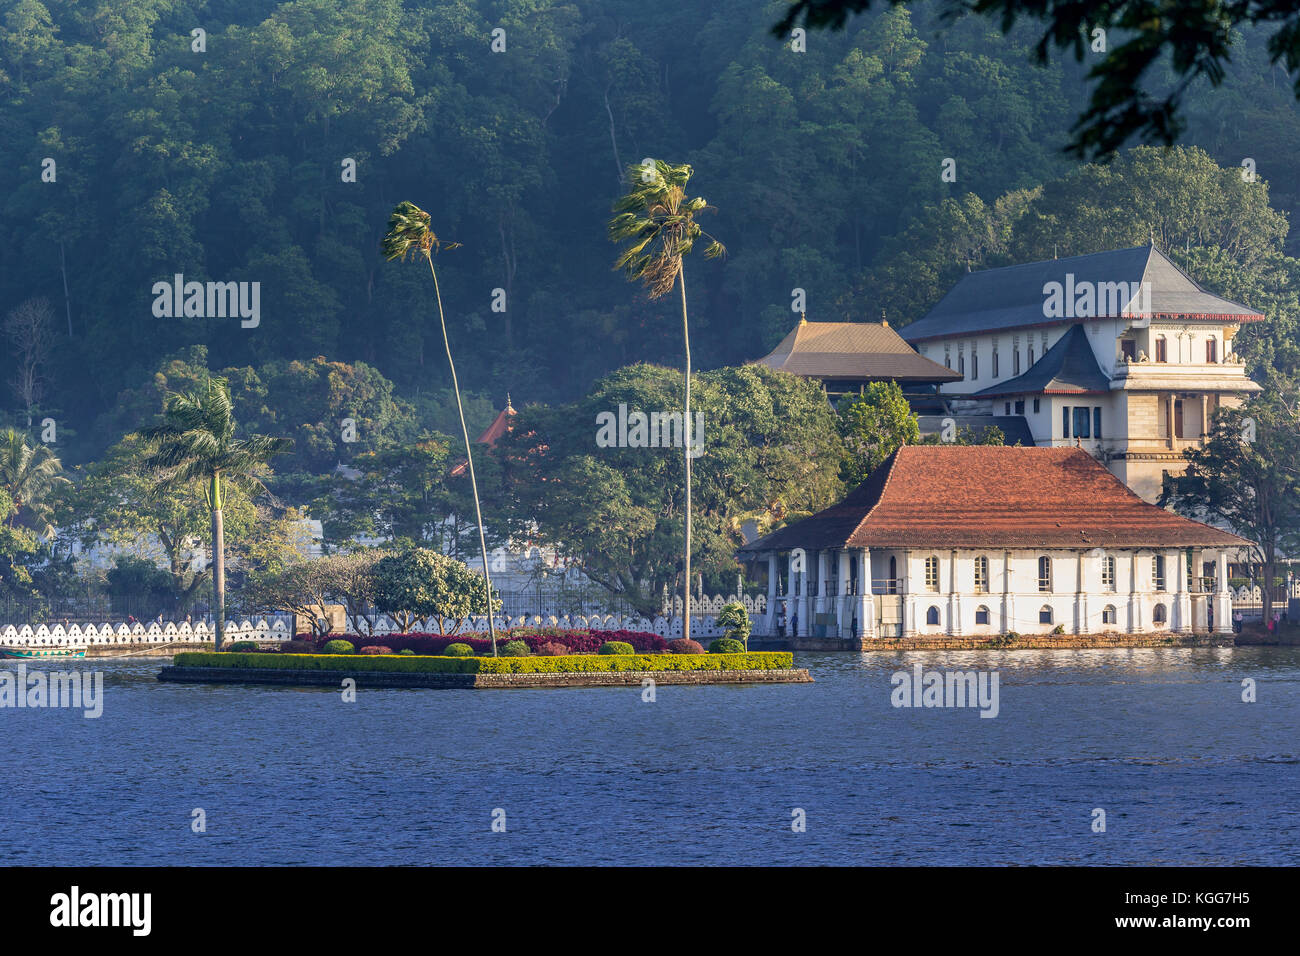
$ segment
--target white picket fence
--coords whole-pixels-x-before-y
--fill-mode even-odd
[[[9,625],[0,630],[0,646],[47,647],[91,645],[149,645],[210,641],[214,631],[202,620],[197,624],[168,622],[144,624],[140,622],[81,626],[74,624],[65,629],[63,624],[14,627]],[[595,615],[496,617],[495,622],[499,629],[518,627],[545,627],[569,629],[626,630],[654,633],[666,638],[681,637],[682,618],[658,616],[653,619],[628,615]],[[272,623],[262,620],[227,621],[224,643],[239,640],[286,641],[295,637],[282,619]],[[692,636],[710,638],[723,636],[712,614],[692,617]],[[487,616],[479,616],[468,620],[459,633],[487,634],[489,630]],[[382,615],[375,624],[374,636],[400,633],[399,625]]]
[[[81,626],[74,624],[65,629],[63,624],[14,627],[9,625],[0,630],[0,646],[38,646],[156,644],[210,641],[214,632],[205,621],[196,624],[168,622],[164,624],[153,622],[147,625],[140,622]],[[287,640],[292,638],[287,625],[281,619],[270,625],[264,618],[256,623],[246,620],[240,622],[228,621],[225,628],[226,640]]]

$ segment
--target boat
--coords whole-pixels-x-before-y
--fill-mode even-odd
[[[86,654],[86,645],[38,646],[18,646],[0,645],[0,658],[31,660],[67,658],[84,658]]]

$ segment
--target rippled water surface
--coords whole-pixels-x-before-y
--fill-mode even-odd
[[[104,673],[104,714],[87,720],[77,711],[1,710],[0,860],[8,864],[535,864],[993,864],[1010,863],[1175,864],[1296,863],[1300,858],[1300,650],[1241,649],[966,652],[797,656],[817,680],[813,685],[659,687],[655,703],[642,703],[640,688],[473,691],[361,690],[352,705],[333,690],[159,684],[157,661],[79,661]],[[936,669],[999,669],[1000,715],[982,720],[975,711],[891,707],[891,674],[919,662]],[[1244,678],[1256,680],[1258,703],[1241,702]],[[806,811],[807,832],[791,832],[792,809]],[[1106,833],[1092,832],[1093,808],[1106,811]],[[192,833],[191,813],[206,812],[207,833]],[[495,808],[505,810],[506,833],[490,831]]]

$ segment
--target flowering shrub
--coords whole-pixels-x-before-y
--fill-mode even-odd
[[[641,654],[664,653],[668,652],[668,642],[662,637],[653,633],[622,630],[611,631],[551,628],[520,628],[498,632],[498,654],[505,644],[513,640],[523,640],[535,656],[545,643],[558,643],[564,645],[571,654],[596,654],[603,643],[614,641],[630,644],[635,652]],[[445,655],[450,644],[461,644],[470,647],[475,655],[492,656],[491,639],[478,633],[449,635],[414,632],[406,634],[391,634],[383,636],[384,645],[396,652],[408,649],[419,655]],[[376,639],[349,635],[348,639],[359,643]],[[317,640],[312,646],[319,648],[321,643]],[[299,639],[306,639],[306,635],[299,635]]]
[[[359,649],[358,653],[363,654],[389,654],[393,653],[392,648],[380,645],[369,645]]]
[[[667,642],[667,648],[669,652],[677,654],[700,654],[704,653],[704,649],[701,644],[691,639],[683,638],[678,638]]]

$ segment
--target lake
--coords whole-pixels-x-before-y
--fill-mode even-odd
[[[3,709],[5,785],[0,790],[0,860],[28,865],[467,864],[1295,864],[1300,846],[1300,650],[1289,648],[796,654],[817,680],[811,685],[660,687],[652,704],[635,688],[474,691],[360,690],[352,704],[334,690],[159,683],[160,660],[96,661],[28,666],[103,672],[103,716],[88,720],[75,710]],[[894,708],[890,675],[920,662],[927,669],[998,670],[999,716],[982,719],[976,709]],[[1255,680],[1257,703],[1242,702],[1242,680]],[[193,811],[202,809],[207,832],[192,832]],[[1094,809],[1105,810],[1105,832],[1094,832]],[[807,822],[803,833],[791,829],[797,807]],[[492,832],[494,813],[504,812],[505,832]]]

